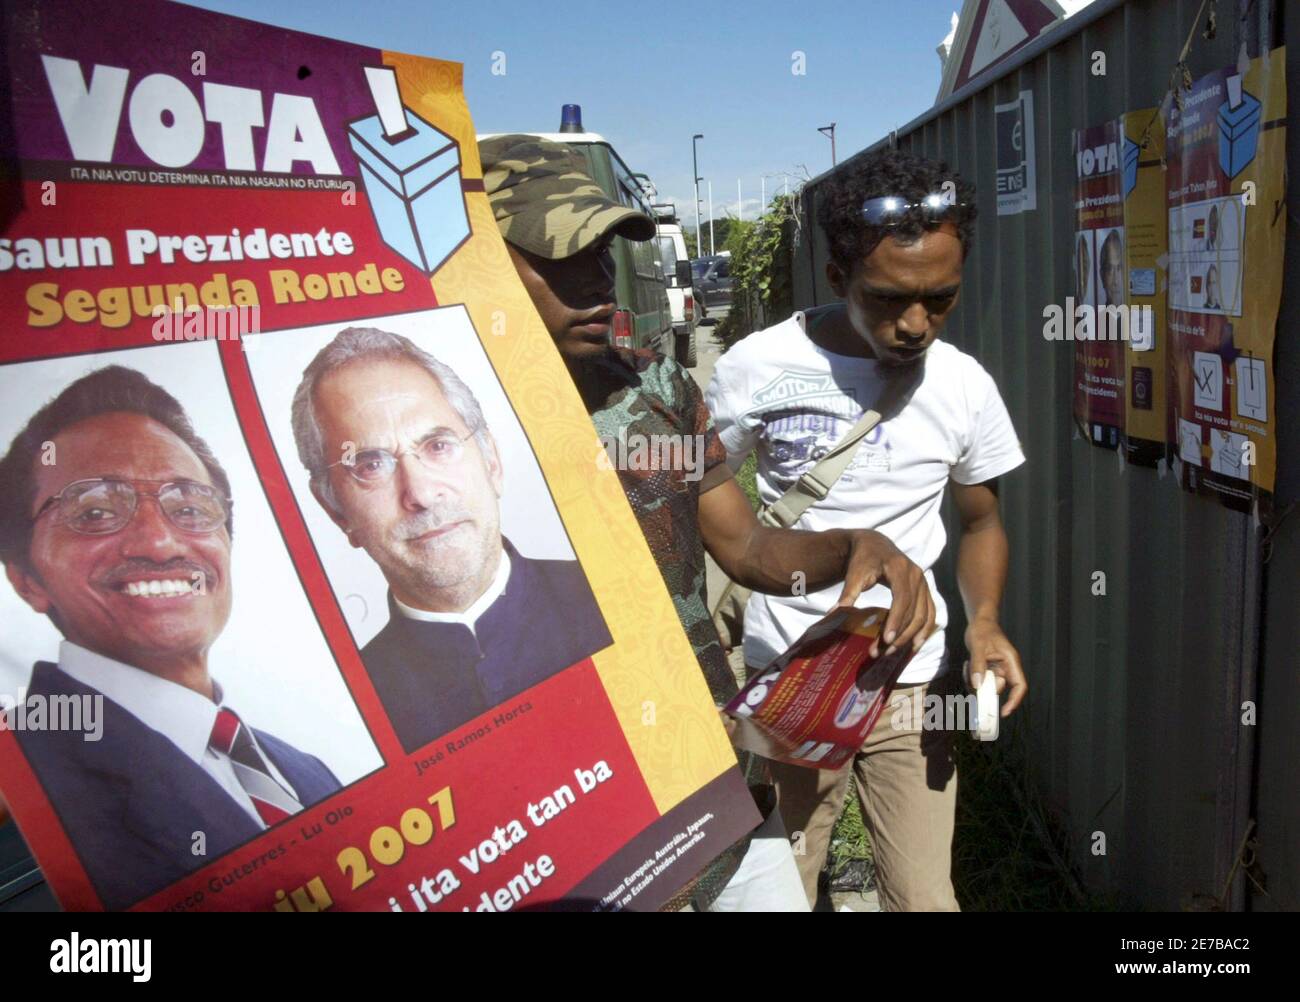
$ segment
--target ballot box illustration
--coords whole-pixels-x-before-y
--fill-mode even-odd
[[[1217,115],[1219,130],[1219,159],[1222,170],[1230,178],[1236,177],[1255,158],[1260,127],[1261,104],[1258,99],[1242,90],[1240,75],[1227,78],[1228,99],[1219,107]]]
[[[395,72],[389,67],[365,67],[366,76],[378,113],[348,123],[348,141],[358,160],[366,193],[380,234],[386,245],[431,276],[471,234],[462,187],[459,143],[401,104]]]

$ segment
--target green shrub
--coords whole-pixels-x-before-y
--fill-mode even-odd
[[[760,326],[769,326],[788,318],[794,310],[791,264],[795,224],[793,195],[774,198],[767,211],[759,220],[733,223],[729,231],[725,248],[731,252],[730,268],[733,284],[733,306],[718,327],[717,336],[726,349]]]

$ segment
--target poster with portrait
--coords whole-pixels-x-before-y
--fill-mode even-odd
[[[1210,496],[1237,510],[1248,510],[1260,493],[1273,491],[1278,460],[1273,351],[1283,277],[1286,118],[1285,51],[1277,48],[1266,56],[1202,76],[1171,106],[1167,128],[1168,298],[1170,345],[1167,367],[1176,466],[1185,489]]]
[[[1164,197],[1164,124],[1156,108],[1128,112],[1121,117],[1123,140],[1121,153],[1125,255],[1124,286],[1129,323],[1129,338],[1124,342],[1126,388],[1122,446],[1127,462],[1153,467],[1166,457],[1169,443],[1165,367],[1168,344],[1166,301],[1167,232]]]
[[[3,7],[12,124],[0,241],[0,563],[0,793],[65,909],[343,911],[651,910],[661,907],[759,820],[703,676],[615,472],[506,252],[488,204],[459,65],[319,38],[158,0],[102,4],[92,20],[72,6],[14,0]]]
[[[1125,287],[1125,237],[1119,121],[1113,120],[1073,132],[1074,159],[1076,168],[1075,213],[1072,258],[1073,292],[1067,314],[1073,318],[1074,362],[1073,414],[1078,428],[1092,444],[1109,449],[1118,449],[1123,426],[1125,391],[1124,342],[1130,334]]]

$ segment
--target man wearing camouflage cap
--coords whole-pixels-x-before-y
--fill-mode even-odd
[[[568,259],[614,234],[642,242],[655,236],[655,223],[636,209],[620,205],[608,197],[589,175],[582,155],[561,144],[530,136],[516,135],[491,138],[480,144],[480,150],[492,151],[501,158],[490,163],[484,158],[484,181],[500,231],[510,246],[549,259]]]
[[[845,581],[841,602],[850,606],[863,590],[883,579],[894,595],[885,633],[894,646],[919,645],[934,625],[934,609],[921,572],[882,535],[868,531],[805,532],[761,526],[733,476],[699,389],[681,365],[653,351],[616,348],[610,342],[611,320],[616,309],[614,260],[609,248],[616,237],[646,241],[656,233],[652,219],[609,198],[588,174],[583,158],[568,147],[532,136],[510,135],[483,140],[479,145],[486,191],[515,267],[568,369],[603,441],[630,440],[633,435],[696,436],[702,447],[677,453],[704,457],[700,468],[619,469],[619,475],[716,702],[724,705],[738,690],[707,608],[704,553],[706,549],[733,580],[758,591],[781,593],[801,574],[809,590]],[[706,870],[692,889],[694,905],[718,910],[808,910],[779,814],[770,810],[768,822]],[[751,781],[761,778],[761,763],[742,756]]]

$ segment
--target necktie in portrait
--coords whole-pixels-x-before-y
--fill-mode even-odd
[[[270,827],[302,809],[302,805],[290,791],[274,778],[269,763],[258,747],[249,730],[234,711],[222,707],[218,712],[209,741],[210,748],[229,757],[234,772],[265,824]]]

